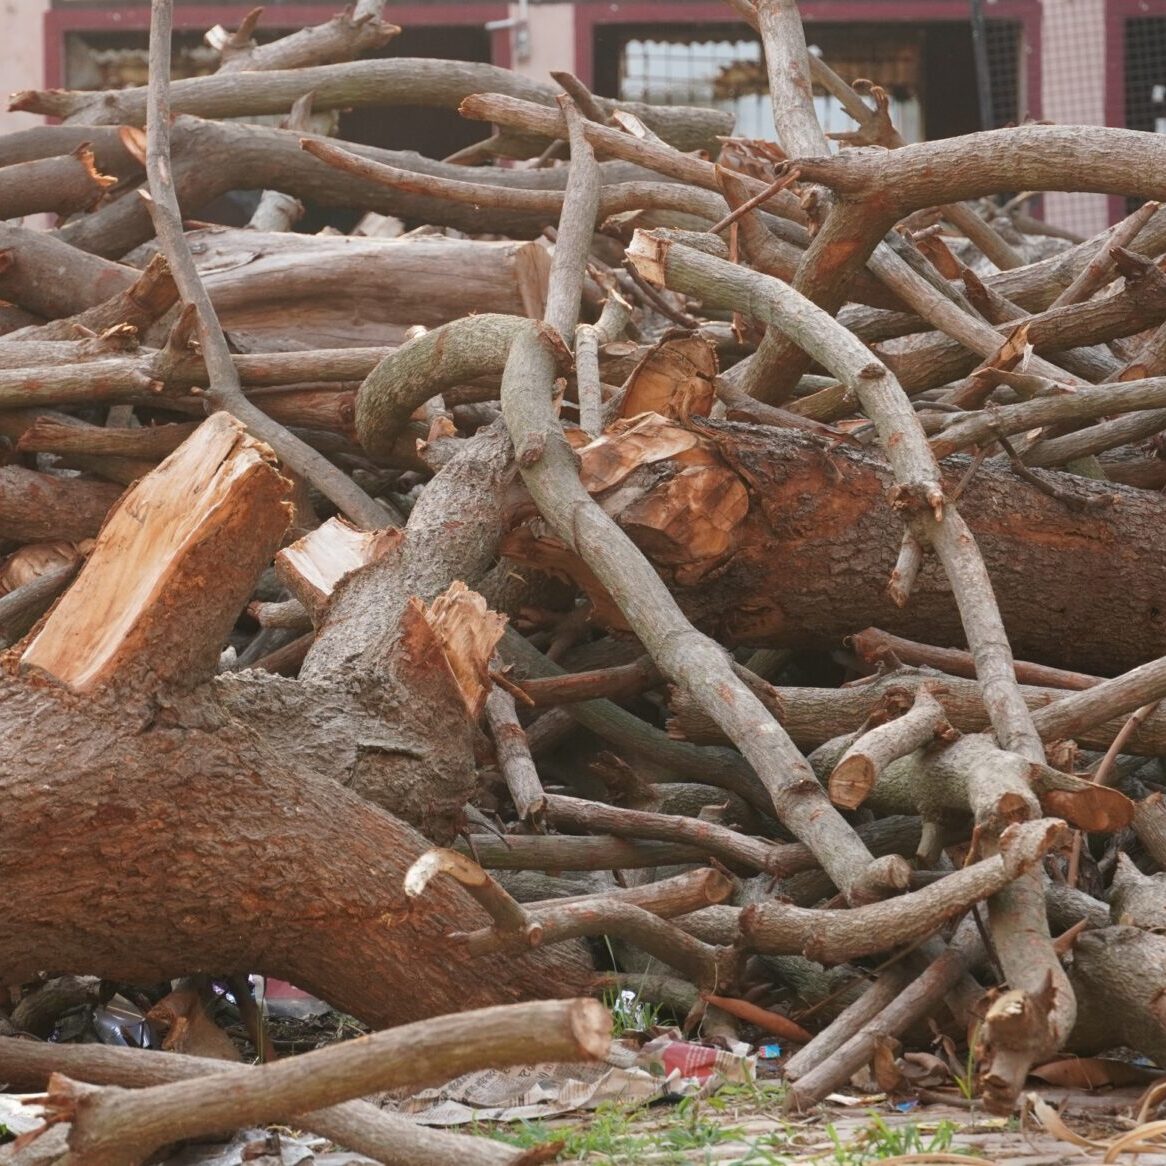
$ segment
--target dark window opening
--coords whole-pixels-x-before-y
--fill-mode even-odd
[[[774,137],[764,66],[756,33],[740,24],[704,24],[679,27],[664,25],[602,25],[595,31],[595,89],[604,96],[673,104],[716,104],[737,114],[737,133],[747,137]],[[846,80],[869,79],[889,91],[893,119],[908,141],[952,136],[981,129],[970,23],[903,24],[806,24],[806,43]],[[1020,26],[1016,22],[989,21],[987,35],[993,121],[996,126],[1016,121],[1022,116]],[[826,131],[853,129],[853,123],[833,99],[820,92],[814,100]]]
[[[1124,47],[1125,55],[1125,126],[1130,129],[1161,133],[1166,132],[1166,17],[1128,19],[1125,23]],[[1136,210],[1144,200],[1129,197],[1125,201],[1127,214]]]
[[[392,150],[415,151],[431,158],[443,158],[488,137],[491,129],[487,124],[464,120],[455,110],[416,106],[350,109],[341,113],[338,138]],[[68,33],[65,44],[65,86],[75,89],[115,89],[146,84],[149,33],[144,31],[88,32]],[[372,57],[413,57],[489,63],[491,59],[491,34],[481,26],[409,27]],[[210,74],[217,69],[219,54],[205,43],[202,32],[191,30],[174,33],[172,72],[174,79]],[[204,208],[188,209],[188,217],[232,226],[246,225],[258,198],[251,192],[230,192]],[[364,213],[357,209],[319,208],[309,204],[296,230],[312,234],[327,225],[348,232]],[[270,41],[295,30],[260,26],[256,39]],[[280,116],[258,116],[256,123],[278,125]]]

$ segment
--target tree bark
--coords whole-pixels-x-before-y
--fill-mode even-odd
[[[109,520],[77,583],[30,637],[0,658],[0,713],[9,761],[0,777],[0,877],[16,898],[0,925],[0,982],[21,983],[47,967],[145,983],[197,971],[266,972],[301,984],[378,1027],[479,1004],[578,991],[590,966],[573,945],[474,962],[445,937],[477,912],[471,901],[451,886],[437,887],[421,907],[410,907],[402,889],[404,871],[429,843],[396,814],[446,840],[475,782],[471,727],[443,648],[418,605],[404,603],[394,612],[385,654],[371,657],[363,672],[313,685],[255,673],[214,675],[220,646],[287,525],[286,490],[263,448],[240,434],[238,422],[219,412],[125,498]]]
[[[652,560],[691,619],[725,643],[834,649],[850,634],[873,624],[897,635],[942,646],[963,647],[963,635],[952,593],[934,559],[926,558],[907,608],[897,607],[884,592],[898,553],[903,524],[885,500],[891,473],[876,457],[842,446],[827,451],[820,442],[791,433],[695,420],[688,431],[673,426],[659,433],[661,455],[650,457],[654,473],[612,482],[604,466],[622,439],[610,435],[583,453],[583,476],[601,500],[619,489],[615,518]],[[1156,494],[1077,478],[1063,479],[1064,489],[1083,500],[1106,492],[1121,499],[1113,508],[1076,512],[1000,468],[981,465],[961,497],[961,510],[980,544],[1015,654],[1033,662],[1087,672],[1118,672],[1166,652],[1166,631],[1157,611],[1166,582],[1160,543],[1166,505]],[[623,628],[622,617],[590,577],[552,540],[533,538],[520,526],[507,535],[505,551],[524,562],[571,573],[588,588],[601,619]],[[949,491],[967,468],[957,462],[944,469]],[[689,465],[696,449],[705,465]]]

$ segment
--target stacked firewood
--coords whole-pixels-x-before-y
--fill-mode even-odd
[[[274,974],[306,987],[377,1027],[416,1022],[385,1049],[432,1048],[414,1073],[328,1069],[272,1102],[248,1085],[246,1069],[150,1103],[171,1115],[144,1132],[118,1098],[60,1078],[53,1096],[86,1163],[231,1125],[299,1115],[303,1124],[391,1161],[467,1160],[448,1138],[324,1107],[482,1063],[603,1051],[587,1002],[430,1022],[442,1013],[635,984],[708,1034],[762,1021],[813,1039],[785,1064],[791,1105],[810,1105],[924,1022],[971,1044],[980,1091],[991,1108],[1008,1111],[1030,1069],[1060,1052],[1127,1046],[1166,1065],[1166,211],[1149,201],[1109,233],[1052,243],[1003,191],[1099,191],[1150,200],[1166,195],[1166,138],[1118,129],[1025,125],[957,139],[904,146],[877,86],[850,84],[808,53],[793,0],[734,1],[760,31],[781,147],[732,139],[725,114],[596,98],[568,73],[554,85],[489,66],[403,58],[353,60],[395,34],[375,3],[262,47],[220,30],[218,74],[170,83],[165,0],[155,0],[150,85],[106,93],[21,92],[12,107],[60,120],[0,138],[0,220],[56,212],[56,228],[0,226],[0,985],[27,993],[46,970],[144,984],[196,972]],[[444,162],[330,139],[328,115],[340,108],[421,104],[457,108],[492,136]],[[0,1041],[0,1080],[40,1081],[54,1067],[83,1080],[156,1083],[188,1074],[142,1062],[37,1056]],[[809,100],[814,85],[840,101],[857,123],[841,150],[826,141]],[[359,212],[356,230],[294,231],[305,207]],[[251,191],[249,225],[197,220],[212,201]]]

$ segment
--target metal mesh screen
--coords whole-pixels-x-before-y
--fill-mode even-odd
[[[728,29],[709,28],[701,40],[668,35],[664,29],[644,29],[641,35],[630,34],[623,40],[619,66],[619,96],[624,99],[667,104],[703,104],[725,109],[735,114],[735,136],[776,140],[761,44],[755,36],[732,35]],[[868,36],[856,29],[848,36],[839,36],[837,29],[806,27],[809,46],[845,76],[863,76],[885,86],[892,98],[892,116],[907,140],[922,138],[922,120],[919,96],[919,47],[916,32],[905,27],[901,35],[882,31]],[[854,123],[834,98],[823,92],[815,93],[815,107],[826,133],[853,130]]]
[[[845,79],[865,78],[882,86],[891,95],[893,121],[909,142],[979,129],[985,119],[992,128],[1021,120],[1027,109],[1022,28],[1016,21],[982,19],[977,62],[986,81],[983,117],[975,101],[976,71],[973,67],[972,20],[939,24],[894,23],[877,25],[808,23],[805,30],[808,45]],[[702,26],[675,30],[663,25],[624,29],[618,44],[617,96],[630,100],[677,104],[711,104],[734,112],[736,136],[775,139],[762,51],[757,36],[737,26]],[[852,130],[853,122],[829,94],[815,93],[815,106],[826,133]]]
[[[1042,73],[1042,115],[1045,120],[1059,124],[1107,124],[1106,80],[1113,63],[1107,60],[1106,30],[1104,6],[1096,3],[1074,3],[1067,0],[1044,0],[1042,7],[1041,57]],[[1110,220],[1109,201],[1105,195],[1049,192],[1044,198],[1045,218],[1050,224],[1067,230],[1080,239],[1088,237],[1105,228]]]
[[[1125,111],[1127,128],[1161,133],[1166,131],[1166,16],[1130,19],[1125,22]]]
[[[984,110],[988,117],[981,117],[982,128],[989,129],[1000,128],[1024,119],[1028,112],[1028,101],[1021,64],[1022,56],[1021,48],[1022,32],[1020,24],[1014,21],[984,20],[982,50],[986,62],[987,96]]]
[[[1127,19],[1124,23],[1124,100],[1125,124],[1127,128],[1166,134],[1166,16]],[[1125,208],[1128,213],[1137,207],[1139,200],[1128,200]]]

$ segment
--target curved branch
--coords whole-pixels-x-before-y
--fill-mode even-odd
[[[519,1154],[485,1138],[470,1138],[427,1128],[360,1099],[294,1116],[297,1126],[320,1134],[341,1146],[395,1166],[514,1166]],[[0,1037],[0,1077],[21,1089],[42,1091],[52,1074],[62,1074],[78,1081],[132,1088],[184,1081],[223,1072],[224,1062],[193,1055],[176,1055],[158,1050],[32,1042]]]
[[[417,408],[446,389],[484,376],[501,374],[512,341],[518,333],[535,325],[526,318],[498,314],[486,314],[461,318],[425,333],[390,353],[365,377],[357,396],[355,426],[360,443],[375,456],[387,455]]]
[[[1166,197],[1166,144],[1159,135],[1131,130],[1089,126],[1027,125],[908,145],[892,152],[876,148],[849,149],[829,158],[796,159],[804,181],[822,183],[847,200],[876,201],[892,220],[928,206],[992,195],[1005,190],[1045,190],[1106,193],[1160,200]]]
[[[787,903],[767,902],[748,905],[740,914],[740,927],[745,941],[757,951],[768,954],[800,954],[829,966],[881,952],[926,936],[976,903],[1000,891],[1005,885],[1038,863],[1047,851],[1067,837],[1066,824],[1054,818],[1014,825],[1002,832],[1000,853],[955,872],[922,889],[894,899],[845,911],[831,911],[800,908]]]
[[[259,1072],[245,1066],[209,1076],[136,1090],[78,1088],[66,1078],[54,1076],[49,1083],[46,1110],[73,1122],[68,1143],[76,1156],[91,1166],[110,1166],[142,1158],[168,1142],[240,1125],[264,1124],[294,1116],[298,1111],[336,1104],[368,1092],[447,1080],[469,1070],[553,1060],[595,1060],[607,1052],[611,1017],[598,1001],[575,999],[496,1007],[419,1022],[267,1065]]]
[[[313,67],[211,75],[178,81],[171,87],[174,113],[223,118],[287,113],[299,98],[312,92],[314,110],[423,104],[454,109],[471,93],[500,92],[551,107],[560,90],[491,64],[423,58],[395,58],[349,62]],[[98,93],[66,90],[24,91],[12,95],[9,109],[56,116],[95,125],[142,125],[146,122],[147,86]],[[620,102],[619,106],[632,112],[680,150],[715,149],[717,135],[729,132],[733,118],[720,110]],[[618,103],[597,98],[606,111]]]
[[[197,312],[200,337],[209,380],[208,398],[217,409],[227,409],[248,427],[251,434],[268,443],[292,470],[310,481],[357,524],[375,529],[393,524],[389,513],[310,445],[295,437],[246,399],[217,315],[199,275],[183,227],[180,209],[174,187],[170,156],[170,69],[172,0],[153,0],[151,11],[149,110],[147,133],[147,173],[158,236],[180,294]]]

